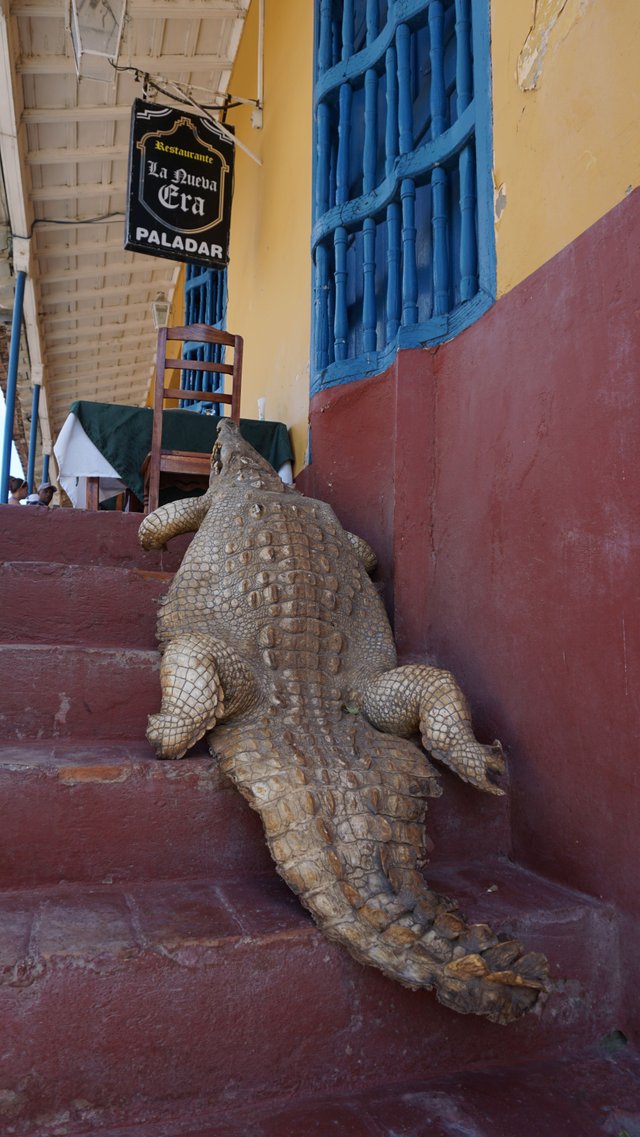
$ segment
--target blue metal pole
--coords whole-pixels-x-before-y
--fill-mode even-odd
[[[49,471],[50,455],[46,452],[43,457],[42,482],[49,482]]]
[[[23,310],[24,291],[26,279],[26,272],[22,270],[17,272],[8,367],[5,414],[5,422],[2,457],[2,464],[0,474],[0,503],[6,504],[8,500],[8,485],[10,470],[12,444],[19,355]]]
[[[29,494],[34,493],[35,456],[37,437],[38,416],[40,392],[41,388],[39,384],[35,384],[33,388],[32,403],[32,412],[29,444],[28,465],[27,478]]]

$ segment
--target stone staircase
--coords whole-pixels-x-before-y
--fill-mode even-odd
[[[258,819],[219,774],[204,746],[183,763],[158,763],[144,737],[146,717],[160,702],[154,632],[156,604],[178,564],[187,540],[176,541],[168,552],[142,553],[136,542],[136,516],[1,508],[0,529],[4,561],[0,573],[0,655],[4,680],[0,712],[0,791],[3,803],[0,843],[0,1132],[3,1137],[308,1137],[401,1137],[638,1136],[640,1132],[640,1065],[618,1028],[623,990],[617,968],[619,919],[608,904],[539,878],[509,862],[509,805],[477,794],[446,775],[445,794],[430,806],[428,828],[435,845],[428,879],[440,890],[457,898],[467,916],[516,934],[551,960],[554,989],[544,1007],[508,1029],[447,1011],[427,992],[410,992],[357,963],[324,939],[273,870]]]

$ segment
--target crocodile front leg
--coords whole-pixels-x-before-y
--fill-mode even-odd
[[[407,736],[419,731],[426,749],[461,778],[486,792],[499,795],[504,793],[488,776],[503,773],[505,766],[502,748],[497,740],[491,747],[480,744],[474,737],[468,703],[450,672],[420,664],[398,667],[372,679],[364,685],[361,694],[363,712],[373,725],[384,732]]]
[[[253,674],[247,665],[221,641],[208,634],[193,632],[176,636],[167,643],[163,651],[160,670],[162,700],[160,712],[149,717],[147,737],[160,758],[179,759],[192,746],[228,714],[235,714],[249,706],[256,699],[257,692]]]
[[[138,531],[138,538],[144,549],[160,548],[169,540],[178,535],[197,531],[207,511],[210,502],[206,494],[200,497],[186,498],[161,506],[143,519]]]

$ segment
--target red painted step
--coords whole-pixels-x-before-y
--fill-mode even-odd
[[[8,602],[0,605],[0,643],[13,642],[18,630],[20,642],[27,644],[83,644],[140,648],[155,650],[157,645],[155,630],[158,601],[165,593],[175,573],[156,570],[96,565],[67,565],[55,561],[50,563],[13,561],[0,565],[0,594],[6,597]]]
[[[529,946],[548,950],[561,988],[542,1010],[507,1028],[446,1011],[428,992],[412,992],[353,962],[343,950],[325,940],[275,875],[221,884],[204,881],[133,882],[119,886],[60,886],[0,892],[0,1020],[3,1024],[4,1067],[12,1073],[3,1104],[41,1134],[47,1121],[80,1099],[98,1120],[101,1114],[126,1110],[129,1121],[153,1116],[154,1110],[188,1111],[190,1104],[232,1110],[249,1103],[399,1083],[530,1060],[542,1052],[551,1057],[617,1028],[618,978],[611,966],[616,933],[610,910],[497,860],[471,870],[465,887],[477,895],[467,913],[525,932]],[[449,879],[442,870],[439,881],[450,893],[463,888],[458,872]]]
[[[3,690],[0,706],[0,736],[5,740],[23,741],[49,739],[144,739],[148,713],[160,707],[159,655],[156,651],[126,648],[99,648],[70,645],[27,645],[18,644],[0,644],[0,674],[15,677]]]
[[[136,540],[140,516],[0,509],[0,537],[6,566],[0,572],[0,666],[15,681],[4,685],[0,708],[0,791],[5,805],[0,842],[0,1016],[6,1082],[0,1081],[1,1135],[117,1134],[106,1126],[140,1123],[132,1137],[255,1137],[349,1134],[491,1137],[590,1135],[584,1105],[592,1084],[585,1081],[574,1104],[559,1092],[545,1098],[544,1084],[524,1070],[502,1075],[500,1066],[561,1055],[616,1029],[620,1022],[619,919],[610,907],[560,888],[487,854],[509,848],[509,802],[480,796],[445,773],[445,795],[431,804],[427,827],[436,844],[428,876],[435,887],[459,900],[469,919],[487,920],[549,955],[556,988],[544,1007],[510,1029],[447,1012],[426,992],[410,993],[373,970],[362,968],[320,935],[272,869],[258,819],[222,778],[202,747],[194,761],[159,764],[144,741],[147,714],[159,706],[158,658],[153,639],[155,606],[189,539],[172,542],[169,552],[143,553]],[[599,1132],[635,1135],[628,1101],[622,1098],[598,1119]],[[458,1070],[456,1083],[425,1084],[425,1078],[441,1078]],[[509,1131],[503,1100],[522,1129]]]
[[[604,1046],[564,1061],[495,1072],[407,1084],[397,1089],[378,1088],[367,1092],[283,1101],[231,1110],[222,1105],[170,1120],[159,1118],[135,1127],[117,1125],[101,1131],[103,1137],[329,1137],[451,1137],[605,1137],[636,1137],[640,1130],[640,1061],[623,1046],[609,1057]],[[97,1131],[83,1124],[82,1105],[65,1118],[64,1137],[88,1137]],[[11,1135],[16,1131],[10,1126],[6,1134]]]
[[[197,756],[177,762],[160,762],[146,741],[107,742],[63,740],[19,743],[0,747],[0,796],[5,809],[0,833],[0,888],[68,881],[112,881],[209,876],[217,881],[260,872],[271,867],[260,820],[221,772],[203,742],[193,751]],[[477,858],[509,851],[508,813],[504,800],[479,794],[444,772],[444,796],[428,804],[427,833],[435,836],[434,861]]]
[[[0,841],[0,888],[82,881],[104,883],[146,879],[207,877],[214,882],[269,871],[272,865],[259,819],[221,773],[202,745],[199,758],[180,762],[159,762],[147,743],[26,743],[0,748],[0,798],[4,804]]]
[[[174,538],[165,550],[145,552],[140,546],[137,535],[142,515],[100,511],[96,512],[68,509],[39,510],[0,506],[0,545],[3,561],[58,562],[63,564],[102,565],[175,572],[190,541],[190,535]]]

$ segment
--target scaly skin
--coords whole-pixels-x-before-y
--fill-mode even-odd
[[[158,547],[175,534],[198,529],[160,611],[162,710],[149,718],[148,737],[162,758],[180,758],[205,732],[222,768],[261,817],[277,870],[309,910],[324,933],[344,945],[356,957],[410,987],[433,987],[444,1005],[506,1024],[532,1007],[546,986],[547,960],[481,925],[468,925],[452,903],[429,890],[419,870],[426,862],[424,820],[427,797],[441,793],[438,778],[425,753],[406,738],[419,731],[426,750],[465,780],[488,793],[502,793],[491,779],[504,765],[500,744],[484,747],[474,738],[467,703],[449,672],[418,664],[400,667],[384,610],[365,569],[375,566],[375,556],[365,541],[344,532],[330,507],[285,487],[270,466],[242,439],[233,423],[223,422],[213,454],[210,486],[203,498],[172,503],[144,519],[139,531],[143,547]]]

